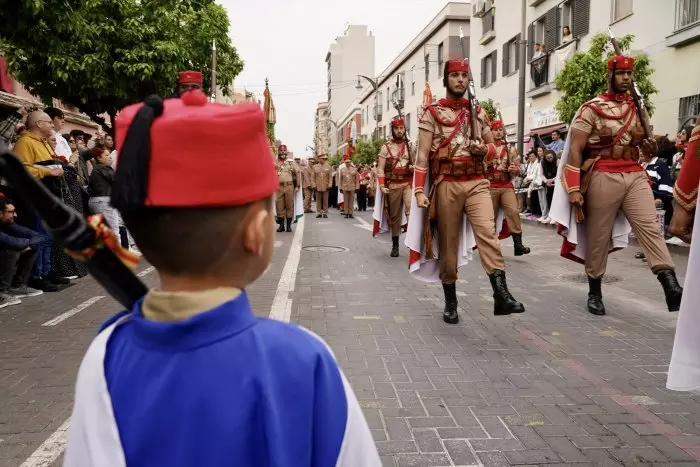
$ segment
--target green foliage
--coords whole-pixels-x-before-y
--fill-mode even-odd
[[[357,165],[366,164],[370,165],[375,161],[384,142],[383,140],[375,139],[368,141],[358,141],[356,147],[356,152],[353,158],[353,162]]]
[[[573,57],[569,59],[554,80],[556,87],[563,93],[554,108],[563,122],[570,122],[581,105],[595,96],[603,92],[608,88],[607,75],[607,60],[615,53],[606,33],[598,33],[592,38],[589,50],[576,52]],[[653,112],[654,108],[649,97],[659,91],[650,80],[653,71],[648,57],[644,55],[635,56],[634,77],[642,93],[645,97],[645,103],[650,116]],[[628,51],[634,39],[634,35],[627,35],[617,39],[623,52]]]
[[[205,91],[210,91],[212,44],[216,39],[217,57],[217,81],[226,96],[231,93],[230,84],[244,67],[228,37],[229,22],[226,10],[212,0],[14,0],[0,0],[0,52],[7,57],[10,72],[33,93],[45,101],[55,97],[70,105],[74,105],[98,122],[102,120],[98,115],[105,112],[113,117],[120,108],[140,100],[152,93],[168,97],[174,95],[178,72],[187,69],[203,71]]]
[[[328,160],[328,164],[331,166],[336,166],[340,164],[341,157],[340,154],[335,154],[333,155],[329,155]]]
[[[491,120],[495,120],[498,119],[498,115],[497,104],[490,97],[488,100],[479,102],[479,106],[485,111]]]

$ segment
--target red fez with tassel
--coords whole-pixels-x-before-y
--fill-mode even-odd
[[[197,71],[184,71],[179,73],[179,84],[197,84],[202,85],[203,82],[202,73]]]
[[[608,61],[607,66],[607,71],[618,70],[633,70],[634,66],[634,58],[622,55],[616,55],[611,57]]]
[[[447,73],[458,72],[469,72],[469,67],[465,60],[448,60],[446,69]]]
[[[499,129],[503,129],[504,127],[503,122],[500,120],[493,120],[490,124],[491,129],[494,130]]]
[[[403,126],[405,127],[405,121],[403,118],[397,117],[398,118],[394,118],[391,122],[391,126],[394,128],[400,127]]]
[[[149,96],[145,102],[123,108],[116,119],[116,148],[120,152],[112,193],[112,205],[122,211],[132,211],[144,206],[181,208],[190,207],[219,207],[240,206],[264,199],[276,192],[278,181],[265,128],[265,117],[259,106],[253,103],[243,103],[232,106],[207,102],[206,94],[198,90],[184,93],[181,98],[162,100],[157,96]],[[206,153],[207,164],[200,163]]]

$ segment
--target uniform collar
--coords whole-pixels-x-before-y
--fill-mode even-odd
[[[236,296],[227,300],[216,291],[208,291],[215,299],[206,298],[201,304],[206,307],[208,303],[219,303],[211,308],[193,313],[188,313],[184,319],[178,321],[158,322],[145,318],[143,312],[144,302],[150,298],[137,302],[131,313],[130,325],[128,328],[140,346],[168,351],[177,351],[188,350],[204,346],[244,331],[256,323],[256,318],[251,309],[246,292],[242,291]],[[168,297],[174,308],[185,309],[189,308],[197,297],[204,298],[208,292],[197,293],[180,293],[181,298],[179,306],[174,304],[179,301],[175,295]],[[147,309],[152,306],[152,302],[145,305]]]

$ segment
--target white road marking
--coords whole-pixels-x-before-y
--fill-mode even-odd
[[[269,317],[278,320],[285,322],[289,322],[291,315],[292,300],[289,297],[290,292],[294,292],[297,270],[300,259],[301,247],[303,236],[305,217],[301,217],[297,223],[292,242],[285,264],[281,274]]]
[[[276,240],[278,241],[275,241],[274,246],[276,248],[278,248],[284,244],[284,242],[280,240]]]
[[[372,226],[371,226],[367,224],[351,224],[354,226],[362,229],[368,231],[372,232],[373,230]]]
[[[137,274],[137,277],[143,277],[152,272],[155,268],[152,266],[150,266]]]
[[[362,218],[358,216],[354,218],[362,224],[362,225],[372,227],[371,224],[366,221]]]
[[[68,419],[36,450],[22,463],[20,467],[48,467],[60,456],[64,449],[67,441],[68,430],[70,426],[70,419]]]
[[[50,320],[42,324],[42,326],[55,326],[59,324],[67,319],[71,317],[105,297],[103,296],[96,296],[89,299],[73,308]]]

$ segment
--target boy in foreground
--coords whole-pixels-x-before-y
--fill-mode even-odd
[[[298,466],[381,466],[378,454],[359,404],[326,344],[310,332],[297,326],[254,316],[244,289],[264,272],[275,248],[272,204],[278,183],[265,132],[263,111],[255,104],[222,105],[209,103],[202,91],[192,91],[177,99],[148,98],[145,103],[124,108],[116,121],[116,137],[120,158],[111,200],[146,258],[158,271],[162,289],[151,291],[132,308],[109,320],[89,348],[80,369],[64,467]]]

